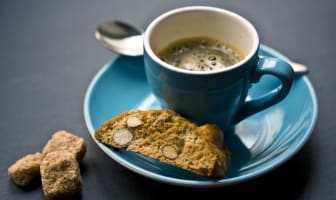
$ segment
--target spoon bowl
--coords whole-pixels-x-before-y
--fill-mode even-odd
[[[120,54],[128,56],[138,56],[143,54],[142,42],[143,42],[141,31],[125,23],[118,21],[106,21],[99,25],[96,30],[95,35],[96,39],[102,43],[106,48]]]

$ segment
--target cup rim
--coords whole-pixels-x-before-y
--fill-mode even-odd
[[[148,26],[144,33],[144,49],[147,54],[157,63],[158,63],[165,68],[175,72],[193,75],[204,75],[217,74],[223,72],[230,71],[234,69],[238,68],[243,65],[247,62],[254,56],[258,49],[260,43],[258,34],[255,28],[251,22],[237,13],[222,8],[206,6],[185,6],[187,7],[182,7],[171,10],[164,13],[155,18]],[[164,19],[175,14],[188,11],[194,11],[200,10],[225,13],[239,19],[243,23],[250,29],[253,34],[254,42],[253,40],[253,45],[249,53],[242,60],[237,63],[226,68],[221,69],[217,70],[201,71],[192,71],[185,69],[179,68],[169,64],[161,60],[153,51],[150,44],[150,38],[154,27],[158,24]]]

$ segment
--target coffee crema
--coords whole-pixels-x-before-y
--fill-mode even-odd
[[[192,71],[203,71],[218,70],[226,68],[242,60],[244,57],[243,53],[237,48],[230,44],[225,43],[212,38],[206,37],[191,37],[189,38],[185,38],[172,42],[162,49],[157,53],[158,57],[163,61],[175,67],[184,69]]]

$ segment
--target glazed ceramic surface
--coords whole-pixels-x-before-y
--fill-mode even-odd
[[[128,151],[114,149],[100,143],[94,139],[94,132],[105,121],[125,111],[136,109],[146,110],[151,109],[160,109],[159,104],[151,92],[147,83],[143,63],[143,57],[127,57],[121,56],[102,67],[92,80],[87,90],[84,103],[84,110],[85,120],[91,136],[102,150],[115,161],[132,171],[157,181],[175,185],[194,187],[211,187],[228,185],[245,181],[259,176],[281,165],[301,149],[311,134],[316,121],[318,110],[317,101],[313,86],[306,76],[297,76],[290,92],[286,98],[279,103],[265,110],[245,119],[236,125],[234,132],[225,135],[225,144],[231,152],[232,158],[227,176],[220,179],[213,179],[197,176],[186,171]],[[280,85],[280,81],[273,77],[265,75],[257,85],[253,85],[247,98],[254,98]],[[285,56],[265,45],[261,45],[259,52],[262,55],[288,60]]]
[[[232,126],[249,116],[277,103],[286,97],[291,87],[294,77],[292,67],[281,59],[265,57],[258,59],[259,47],[259,37],[257,32],[253,25],[246,19],[239,15],[231,11],[219,8],[204,6],[188,6],[171,10],[154,19],[147,28],[144,34],[144,63],[147,80],[152,92],[162,108],[170,108],[198,123],[213,123],[218,125],[225,132],[232,130]],[[158,57],[158,52],[169,44],[182,38],[191,38],[197,36],[204,36],[231,44],[245,55],[242,60],[233,64],[228,67],[216,70],[207,70],[203,71],[182,69],[168,64]],[[259,82],[260,78],[265,75],[274,76],[281,81],[282,85],[277,85],[273,90],[265,91],[256,98],[252,98],[246,99],[251,83],[255,83]],[[177,31],[176,27],[183,27],[182,31]]]

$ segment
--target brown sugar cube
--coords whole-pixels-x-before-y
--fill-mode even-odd
[[[75,156],[78,162],[79,161],[84,157],[86,150],[86,145],[84,139],[64,130],[60,130],[60,131],[55,132],[52,137],[47,143],[42,152],[45,155],[50,152],[64,150],[62,151],[67,151],[75,155]]]
[[[77,195],[81,193],[82,187],[82,180],[78,163],[73,154],[66,151],[54,151],[45,155],[42,160],[41,164],[40,169],[42,184],[43,191],[46,198],[50,200],[59,199],[70,198]]]
[[[17,185],[21,186],[25,186],[27,185],[37,178],[40,177],[40,165],[42,157],[41,153],[38,152],[33,154],[29,154],[21,158],[8,168],[8,173],[11,178]]]

